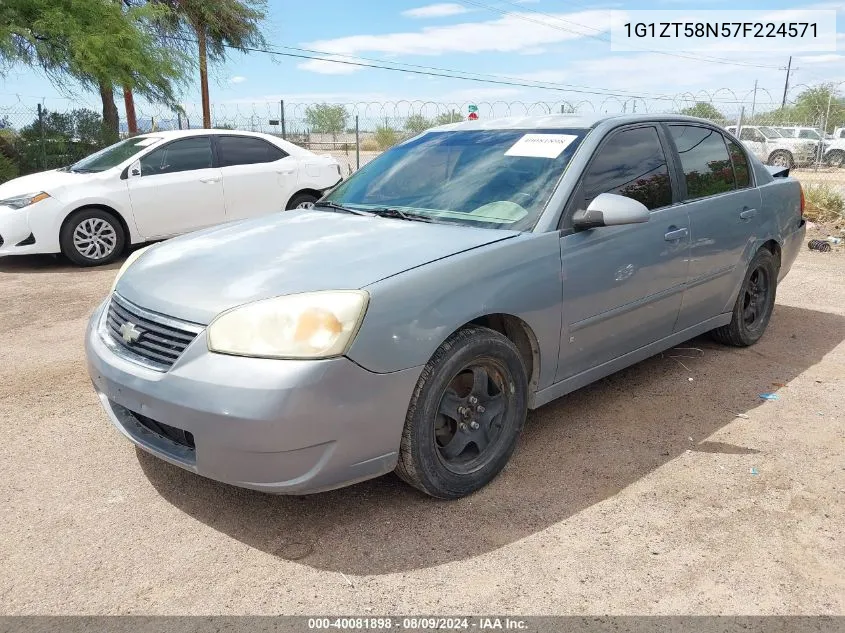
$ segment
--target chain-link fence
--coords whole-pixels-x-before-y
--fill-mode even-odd
[[[431,101],[407,101],[342,103],[240,102],[212,104],[211,112],[212,127],[270,133],[318,153],[327,153],[339,159],[347,175],[396,143],[434,126],[477,117],[484,120],[503,117],[560,114],[595,116],[631,113],[682,113],[707,119],[738,133],[746,146],[766,163],[791,166],[793,175],[802,180],[811,200],[817,199],[840,214],[845,193],[845,88],[842,84],[792,85],[785,98],[760,88],[742,94],[726,89],[647,99],[610,96],[602,100],[524,102],[482,101],[471,103],[447,103]],[[0,182],[19,175],[66,165],[116,140],[113,134],[103,128],[99,115],[89,109],[69,108],[62,112],[48,111],[39,105],[35,107],[0,108]],[[202,113],[198,104],[184,104],[178,112],[139,105],[137,121],[140,133],[202,127]],[[120,134],[126,136],[125,122],[121,120]]]

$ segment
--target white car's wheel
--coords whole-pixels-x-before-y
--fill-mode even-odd
[[[300,209],[308,209],[313,208],[314,204],[318,199],[318,197],[309,193],[299,193],[291,198],[287,206],[287,210]]]
[[[73,262],[82,266],[94,266],[107,264],[115,260],[124,250],[126,236],[119,220],[110,213],[99,209],[88,208],[77,211],[65,221],[60,234],[60,244],[64,255]]]

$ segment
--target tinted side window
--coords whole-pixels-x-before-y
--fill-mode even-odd
[[[726,140],[733,165],[737,188],[744,188],[750,186],[750,180],[749,167],[746,155],[740,146],[731,140],[726,138]]]
[[[247,137],[219,136],[218,141],[220,167],[272,162],[283,158],[288,155],[279,148],[261,139]]]
[[[672,201],[671,185],[665,156],[656,130],[653,126],[620,131],[613,135],[605,145],[601,147],[585,174],[583,183],[585,207],[600,193],[613,193],[635,199],[651,209],[669,205]]]
[[[141,159],[141,166],[142,176],[179,172],[183,171],[203,169],[212,167],[212,157],[211,142],[209,137],[195,137],[176,141],[150,153]]]
[[[670,130],[679,154],[687,185],[687,199],[699,198],[734,190],[734,176],[732,164],[722,135],[714,130],[707,128],[683,125],[670,125]]]

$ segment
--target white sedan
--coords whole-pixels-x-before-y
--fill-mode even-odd
[[[87,266],[106,264],[119,257],[128,245],[166,238],[230,221],[244,219],[290,209],[308,207],[342,179],[340,164],[332,157],[318,155],[271,135],[223,130],[189,130],[150,133],[123,140],[66,168],[21,177],[0,185],[0,256],[17,254],[62,253],[77,264]]]

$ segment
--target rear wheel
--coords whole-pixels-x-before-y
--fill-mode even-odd
[[[725,344],[740,347],[750,346],[757,342],[764,333],[772,314],[776,296],[778,268],[775,258],[769,250],[762,248],[757,253],[750,264],[735,304],[731,321],[728,325],[715,329],[711,333],[716,340]]]
[[[833,150],[824,155],[824,161],[827,166],[838,167],[843,167],[843,163],[845,163],[845,151],[839,150]]]
[[[769,155],[768,164],[772,166],[792,168],[794,165],[793,155],[789,152],[784,150],[778,150]]]
[[[408,409],[396,472],[405,481],[431,496],[446,499],[455,499],[469,494],[483,487],[499,474],[512,455],[527,414],[527,383],[526,372],[519,352],[513,343],[500,333],[482,327],[468,327],[452,335],[437,351],[423,370]]]
[[[285,210],[300,209],[308,209],[313,207],[315,202],[320,198],[310,193],[299,193],[292,197]]]
[[[84,208],[75,212],[65,221],[60,232],[60,245],[63,254],[74,263],[81,266],[96,266],[111,263],[120,256],[124,249],[126,236],[120,221],[112,213],[96,208]]]

